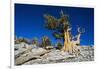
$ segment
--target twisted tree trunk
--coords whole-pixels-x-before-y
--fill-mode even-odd
[[[70,38],[71,38],[69,33],[67,29],[67,32],[65,29],[64,32],[64,46],[62,50],[64,50],[62,51],[72,52],[72,50]]]

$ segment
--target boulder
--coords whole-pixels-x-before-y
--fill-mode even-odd
[[[32,52],[28,52],[15,59],[15,65],[20,65],[31,60],[37,59],[42,57],[41,56],[49,52],[49,51],[46,50],[42,48],[38,48],[36,49],[32,49]]]
[[[14,52],[15,58],[19,57],[19,56],[32,50],[32,46],[27,44],[23,42],[19,44],[15,44],[14,50],[16,50]]]
[[[64,52],[59,50],[53,50],[49,53],[48,54],[47,60],[54,61],[58,61],[66,59],[70,57],[76,57],[73,55],[68,54],[68,52]]]

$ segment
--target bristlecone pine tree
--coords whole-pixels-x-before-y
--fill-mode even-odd
[[[62,45],[64,45],[62,49],[64,51],[72,52],[73,48],[73,44],[76,45],[75,43],[71,43],[75,41],[72,41],[72,36],[70,30],[71,32],[70,22],[69,24],[69,19],[68,15],[63,14],[63,13],[62,9],[60,15],[61,13],[61,17],[58,19],[53,16],[49,15],[50,14],[45,14],[44,17],[46,20],[46,22],[45,27],[51,30],[56,31],[54,32],[53,33],[54,37],[58,39],[63,39],[64,40],[64,44]],[[80,33],[76,36],[79,36],[76,38],[80,38]]]

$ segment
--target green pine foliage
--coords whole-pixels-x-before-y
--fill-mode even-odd
[[[44,36],[43,35],[42,40],[41,46],[45,48],[47,47],[45,46],[50,46],[51,44],[51,40],[48,38],[50,37]]]

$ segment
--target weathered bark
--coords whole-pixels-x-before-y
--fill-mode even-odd
[[[70,35],[68,31],[64,30],[64,44],[63,51],[72,52],[71,43],[70,39]]]
[[[72,40],[71,41],[70,30],[68,27],[67,32],[65,29],[64,32],[64,41],[65,39],[64,44],[63,51],[67,51],[72,53],[78,50],[77,47],[79,44],[80,46],[80,39],[81,33],[85,32],[83,31],[81,32],[78,27],[78,30],[79,34],[77,36],[77,40],[76,41]]]

